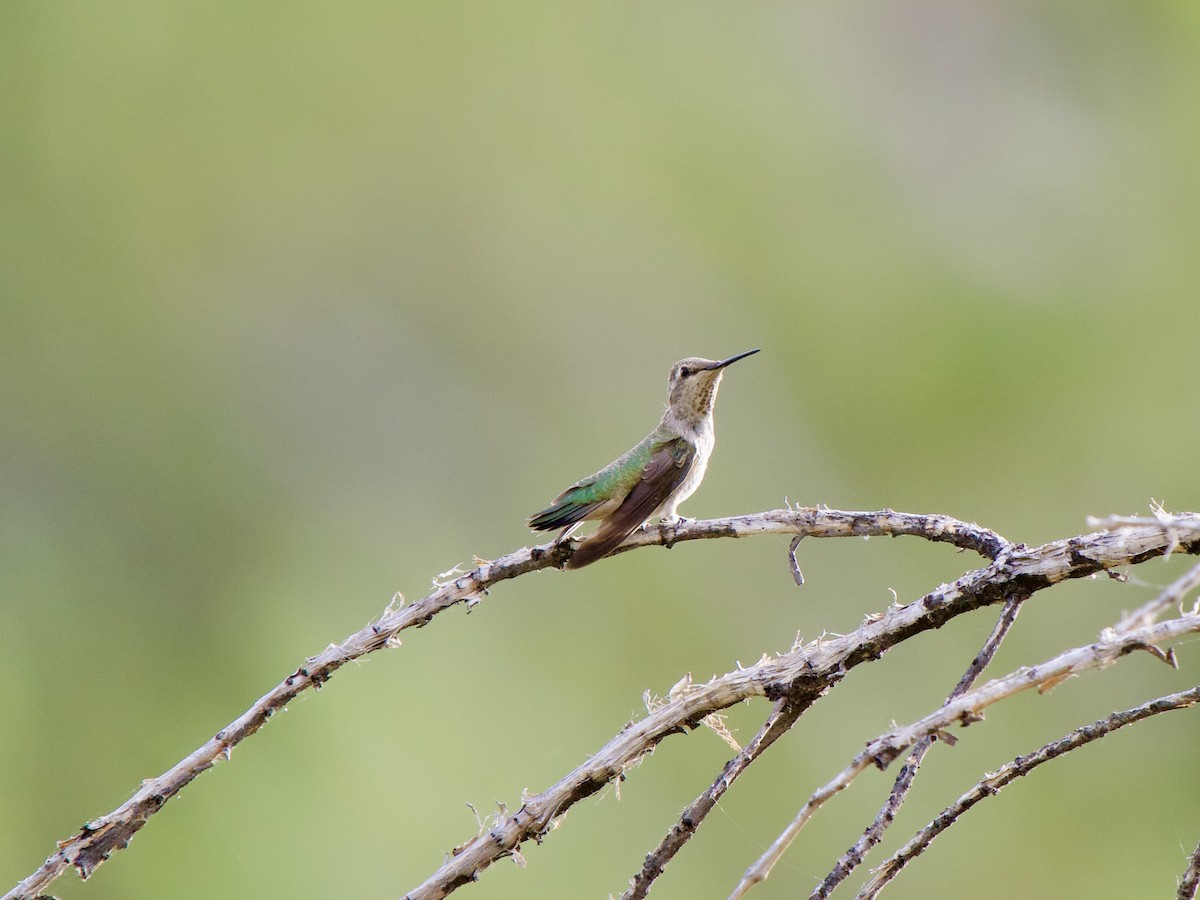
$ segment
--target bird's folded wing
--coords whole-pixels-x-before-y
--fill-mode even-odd
[[[655,446],[637,481],[619,507],[606,518],[594,534],[579,547],[566,564],[568,568],[579,568],[606,555],[652,515],[685,480],[695,459],[695,446],[681,437]]]
[[[584,501],[571,497],[560,497],[552,506],[528,518],[528,526],[536,530],[549,531],[565,527],[582,521],[603,505],[603,501],[597,500]]]

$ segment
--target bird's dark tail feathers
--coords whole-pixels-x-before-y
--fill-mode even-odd
[[[632,528],[621,525],[612,528],[611,518],[593,534],[585,539],[575,550],[563,567],[569,569],[577,569],[587,565],[607,555],[618,546],[638,527],[636,523]]]

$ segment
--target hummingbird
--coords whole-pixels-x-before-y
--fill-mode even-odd
[[[632,533],[658,513],[665,524],[681,521],[676,508],[696,491],[702,481],[715,441],[713,412],[717,391],[726,366],[760,351],[753,349],[719,361],[695,357],[684,358],[673,365],[668,380],[669,394],[666,409],[657,427],[634,447],[602,469],[567,488],[547,508],[527,519],[529,527],[543,532],[563,528],[557,540],[562,541],[585,520],[602,520],[596,531],[579,546],[565,564],[566,568],[579,568],[607,555]]]

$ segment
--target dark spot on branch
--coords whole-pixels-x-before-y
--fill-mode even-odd
[[[805,673],[786,683],[771,683],[765,686],[765,695],[769,700],[775,701],[786,698],[790,703],[802,707],[808,706],[838,681],[843,673],[835,675],[831,673],[825,675]]]
[[[1083,553],[1079,548],[1081,542],[1079,538],[1073,538],[1068,543],[1068,558],[1073,566],[1093,572],[1101,568],[1101,565],[1094,559]]]
[[[582,782],[578,786],[572,793],[572,800],[576,801],[584,799],[596,793],[604,788],[609,783],[608,779],[593,776]]]
[[[1047,576],[1041,574],[1025,573],[1013,577],[1011,583],[1012,587],[1028,596],[1039,590],[1052,586],[1055,582]]]
[[[881,771],[886,769],[897,757],[900,751],[895,748],[888,748],[870,757],[872,762]]]

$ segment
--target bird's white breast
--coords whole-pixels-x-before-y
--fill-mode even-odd
[[[672,520],[678,517],[677,507],[697,490],[704,477],[707,465],[715,443],[715,436],[711,419],[701,422],[698,427],[682,429],[685,437],[696,446],[695,456],[687,474],[677,490],[663,503],[658,512],[666,520]]]

